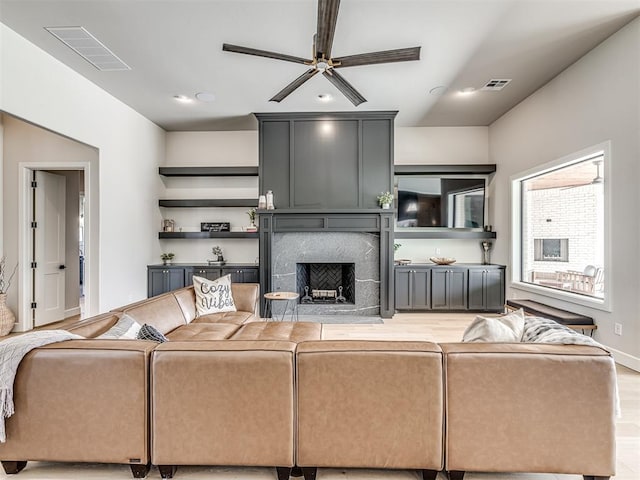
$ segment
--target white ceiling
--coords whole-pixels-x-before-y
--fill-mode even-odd
[[[333,48],[333,57],[421,45],[421,61],[345,68],[339,71],[368,101],[356,108],[320,74],[313,78],[279,104],[267,100],[308,68],[304,65],[221,51],[223,42],[309,58],[316,25],[316,0],[40,0],[0,0],[0,21],[162,127],[168,130],[236,130],[257,128],[251,112],[316,111],[399,110],[396,126],[449,126],[488,125],[616,31],[640,14],[640,0],[345,0],[341,2]],[[117,72],[100,72],[43,29],[47,26],[83,26],[133,69]],[[457,92],[464,87],[480,88],[493,77],[514,79],[502,92],[480,92],[464,97]],[[200,91],[215,93],[215,102],[182,104],[172,98],[179,93],[191,97]],[[317,95],[330,93],[334,100],[326,105],[316,100]],[[444,95],[431,95],[430,90],[441,85],[449,88]]]

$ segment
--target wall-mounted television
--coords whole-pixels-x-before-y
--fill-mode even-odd
[[[398,229],[430,227],[472,229],[482,229],[485,224],[486,191],[487,177],[479,175],[464,176],[450,175],[397,175],[396,179],[397,195],[397,225]]]

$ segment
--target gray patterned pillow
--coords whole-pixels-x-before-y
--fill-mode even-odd
[[[593,346],[607,349],[591,338],[553,320],[542,317],[525,316],[524,331],[522,341],[526,343],[538,343],[569,344]]]
[[[141,328],[137,335],[137,339],[144,340],[148,340],[163,343],[169,340],[166,337],[154,327],[145,323]]]

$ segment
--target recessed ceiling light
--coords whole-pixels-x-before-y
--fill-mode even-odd
[[[462,89],[458,92],[462,95],[470,95],[476,92],[476,89],[473,87],[466,87]]]
[[[207,92],[200,92],[195,94],[196,99],[202,102],[209,103],[215,101],[215,96],[213,93]]]
[[[317,97],[317,101],[324,103],[326,103],[332,101],[333,99],[332,95],[328,94],[319,94]]]
[[[174,95],[173,99],[174,98],[177,101],[183,103],[189,103],[193,101],[192,99],[184,95]]]
[[[429,91],[429,94],[433,95],[438,96],[442,95],[447,91],[448,87],[444,86],[436,86]]]

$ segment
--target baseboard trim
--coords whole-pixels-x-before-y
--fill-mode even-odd
[[[66,319],[81,314],[81,311],[80,307],[76,307],[64,311],[64,319]]]
[[[640,372],[640,358],[633,356],[621,351],[608,347],[606,347],[612,354],[616,363],[622,365],[638,372]]]

